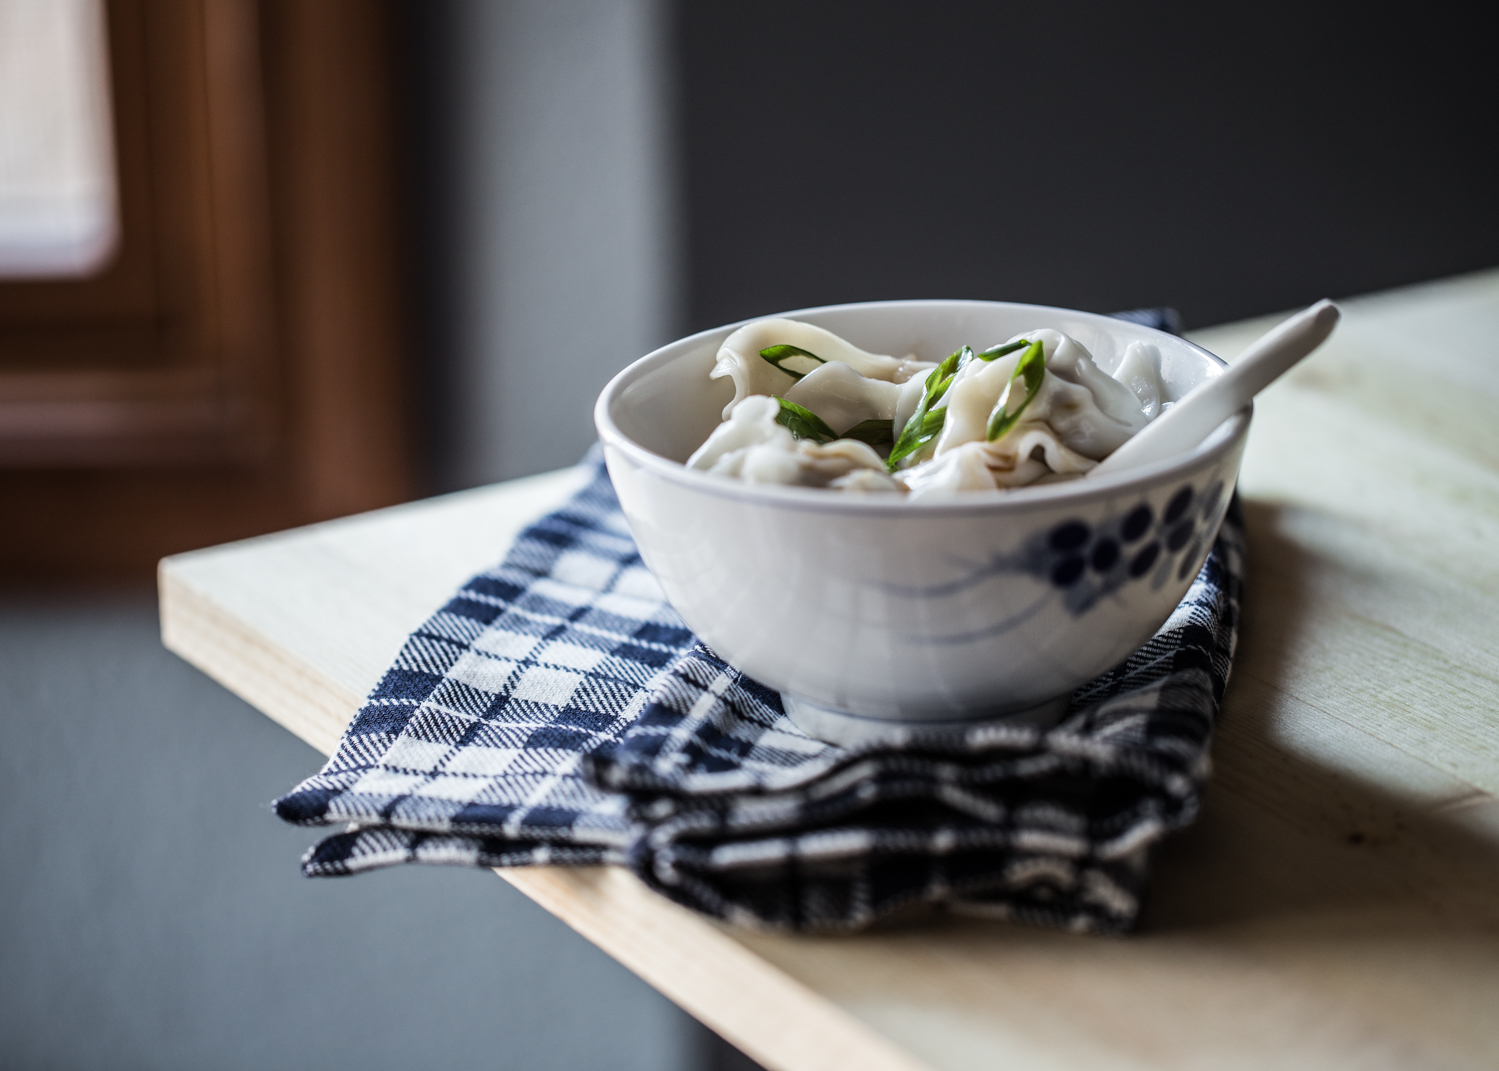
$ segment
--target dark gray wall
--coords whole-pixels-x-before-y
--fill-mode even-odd
[[[1488,23],[1442,12],[1296,4],[1009,2],[605,0],[403,0],[411,134],[412,279],[432,489],[444,490],[569,464],[591,439],[591,400],[613,370],[683,331],[814,303],[924,295],[1025,300],[1104,310],[1170,303],[1191,328],[1499,264],[1494,123],[1499,104]]]
[[[665,4],[656,0],[409,0],[400,6],[408,77],[413,257],[410,279],[417,297],[418,382],[425,389],[432,489],[448,490],[561,467],[577,460],[593,440],[592,401],[616,370],[677,335],[683,322],[671,75]]]
[[[1105,4],[1064,0],[957,2],[782,0],[736,3],[684,0],[675,6],[692,327],[697,328],[813,303],[904,297],[963,297],[1032,301],[1101,311],[1171,303],[1196,327],[1499,263],[1495,117],[1499,114],[1492,14],[1456,16],[1433,5],[1382,8],[1341,4]]]

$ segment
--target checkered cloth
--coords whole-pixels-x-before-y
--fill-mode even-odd
[[[1074,694],[1065,720],[1049,731],[1023,727],[928,731],[898,748],[885,744],[846,749],[810,739],[786,718],[778,694],[733,669],[695,639],[670,608],[637,552],[597,454],[588,486],[563,507],[523,532],[500,565],[474,578],[412,636],[354,719],[326,767],[274,805],[287,822],[348,827],[316,844],[302,860],[308,876],[345,875],[408,861],[483,866],[623,864],[671,899],[732,922],[797,929],[853,929],[912,905],[933,904],[1077,930],[1126,931],[1137,919],[1151,844],[1194,819],[1209,766],[1207,751],[1236,640],[1243,567],[1243,527],[1237,502],[1232,504],[1214,547],[1186,597],[1157,635],[1127,661]]]

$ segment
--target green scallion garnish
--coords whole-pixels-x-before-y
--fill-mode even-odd
[[[1018,362],[1015,371],[991,414],[987,429],[987,440],[992,442],[1000,438],[1016,424],[1027,407],[1038,393],[1044,379],[1045,361],[1043,343],[1039,339],[1032,343]],[[1026,396],[1013,411],[1008,410],[1008,402],[1013,393],[1015,381],[1023,379],[1026,389]]]
[[[933,406],[941,399],[959,371],[974,359],[975,354],[970,347],[965,346],[950,355],[928,374],[923,395],[917,408],[896,439],[886,463],[888,471],[894,472],[898,462],[919,450],[939,434],[945,420],[945,408],[933,411]]]
[[[787,344],[768,347],[760,350],[760,356],[769,363],[798,380],[804,377],[807,373],[798,372],[783,366],[782,362],[790,358],[798,356],[809,358],[820,364],[826,364],[825,360],[812,353],[801,348]]]
[[[893,421],[875,418],[861,422],[843,433],[840,438],[857,440],[874,447],[892,444],[894,440]]]
[[[945,422],[946,408],[933,408],[945,395],[958,374],[975,359],[990,361],[1028,347],[1027,352],[1018,363],[1014,377],[1023,377],[1028,389],[1028,395],[1013,414],[1005,414],[1003,398],[988,428],[989,441],[996,439],[1014,424],[1039,389],[1044,374],[1044,353],[1041,343],[1023,339],[976,353],[967,345],[950,355],[929,373],[921,402],[897,438],[887,461],[887,470],[894,472],[899,462],[918,451],[941,434]],[[1008,397],[1010,390],[1008,385],[1004,394]]]
[[[809,410],[780,396],[773,396],[780,406],[776,421],[789,430],[795,439],[810,439],[821,444],[839,438],[822,419]]]
[[[977,356],[986,361],[991,361],[1031,345],[1029,340],[1021,339],[1013,342],[997,346],[981,352]]]

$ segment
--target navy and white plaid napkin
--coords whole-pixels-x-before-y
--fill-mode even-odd
[[[474,578],[413,635],[355,718],[325,768],[274,804],[279,816],[297,824],[348,826],[314,846],[302,860],[307,875],[343,875],[409,861],[480,866],[625,864],[656,890],[690,907],[738,923],[799,929],[852,929],[911,905],[937,904],[1076,930],[1125,931],[1138,916],[1151,844],[1194,819],[1208,768],[1208,748],[1236,640],[1243,569],[1243,527],[1236,501],[1186,598],[1154,638],[1125,662],[1074,694],[1066,719],[1049,731],[1023,727],[932,731],[897,749],[885,743],[848,750],[810,739],[785,717],[778,694],[733,669],[697,641],[670,608],[637,552],[597,454],[588,486],[563,507],[523,532],[501,565]]]

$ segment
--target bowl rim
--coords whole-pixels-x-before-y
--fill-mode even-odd
[[[1106,326],[1127,323],[1132,329],[1158,335],[1173,345],[1185,345],[1222,369],[1229,367],[1222,359],[1185,338],[1103,314],[1037,304],[967,299],[903,299],[822,305],[753,317],[700,331],[668,343],[635,360],[610,379],[597,398],[594,408],[594,423],[604,447],[619,450],[638,465],[672,482],[717,497],[801,510],[850,514],[899,512],[906,515],[1027,512],[1032,509],[1140,493],[1225,455],[1246,437],[1253,412],[1252,403],[1231,416],[1193,450],[1186,455],[1095,477],[1037,486],[964,492],[960,495],[910,500],[904,495],[830,493],[824,488],[750,483],[693,469],[649,450],[626,435],[614,421],[611,410],[624,391],[643,376],[675,360],[709,338],[763,319],[796,317],[825,312],[897,307],[968,306],[999,307],[1083,317]]]

